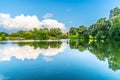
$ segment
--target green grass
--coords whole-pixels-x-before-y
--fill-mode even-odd
[[[69,39],[78,39],[78,36],[68,36]]]

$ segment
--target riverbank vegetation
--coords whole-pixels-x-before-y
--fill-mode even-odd
[[[68,36],[66,34],[62,33],[61,29],[57,28],[55,28],[48,30],[47,28],[39,29],[34,28],[34,29],[27,31],[19,30],[19,31],[8,34],[3,32],[1,32],[0,39],[1,40],[44,40],[53,39],[51,40],[58,39],[65,38]]]
[[[117,6],[116,8],[112,9],[110,12],[109,18],[101,18],[95,23],[88,27],[87,27],[83,25],[78,28],[79,27],[71,27],[69,31],[70,32],[64,33],[62,33],[61,29],[57,28],[50,29],[50,30],[46,28],[41,29],[37,29],[35,28],[31,30],[27,31],[19,30],[19,31],[8,34],[4,32],[0,32],[0,40],[40,40],[57,39],[64,39],[68,38],[73,39],[79,39],[83,40],[81,39],[96,40],[103,40],[107,39],[120,40],[120,10]]]
[[[113,9],[110,11],[110,14],[108,19],[106,18],[100,18],[97,22],[93,24],[89,27],[84,26],[84,25],[79,27],[79,28],[74,27],[70,28],[69,32],[70,36],[75,36],[73,37],[77,36],[81,39],[82,38],[89,39],[100,40],[109,39],[120,40],[120,9],[117,7]]]

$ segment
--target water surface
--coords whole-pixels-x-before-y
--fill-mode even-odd
[[[75,40],[64,40],[60,41],[28,41],[30,42],[24,41],[15,41],[9,42],[11,41],[4,42],[0,42],[0,80],[120,80],[120,54],[120,43],[118,42],[91,42]]]

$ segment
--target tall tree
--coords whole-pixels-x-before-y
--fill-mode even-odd
[[[80,26],[78,30],[79,34],[79,35],[84,36],[88,35],[88,31],[87,33],[88,30],[86,26]]]
[[[111,26],[109,30],[110,37],[112,38],[119,39],[120,41],[120,16],[118,16],[111,19]]]
[[[78,35],[78,31],[79,29],[75,27],[71,27],[69,31],[70,35]]]
[[[110,12],[109,18],[111,18],[120,14],[120,10],[117,6],[116,8],[112,9]]]
[[[51,37],[60,38],[62,34],[62,32],[60,28],[53,28],[52,30],[51,28],[49,34]]]

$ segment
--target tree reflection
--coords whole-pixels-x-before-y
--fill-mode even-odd
[[[79,51],[82,51],[80,52],[87,50],[87,49],[92,53],[95,55],[96,55],[97,58],[102,61],[105,61],[106,58],[108,60],[109,68],[110,68],[115,71],[119,69],[120,69],[120,42],[113,41],[109,40],[103,41],[98,41],[89,43],[88,41],[73,40],[70,40],[70,48],[73,49],[79,49]]]
[[[119,69],[120,69],[120,42],[112,41],[108,40],[110,41],[106,41],[102,43],[103,42],[99,42],[91,43],[89,47],[89,51],[96,55],[99,60],[103,60],[107,59],[109,64],[109,68],[110,68],[115,71]]]
[[[61,41],[55,41],[51,42],[46,41],[42,42],[15,42],[12,44],[18,44],[18,46],[22,46],[20,47],[27,45],[33,47],[35,48],[33,49],[42,48],[47,49],[48,47],[53,48],[60,48],[62,43]]]
[[[70,43],[70,48],[73,49],[80,49],[78,50],[82,52],[88,49],[89,43],[88,45],[89,41],[87,40],[70,40],[69,45]]]
[[[2,41],[4,42],[0,41],[0,44],[7,44],[7,42],[6,42]]]

